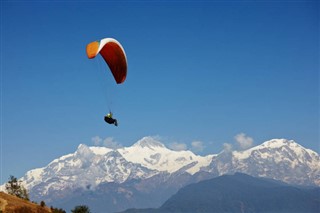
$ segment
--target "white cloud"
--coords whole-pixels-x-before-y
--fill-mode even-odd
[[[96,137],[92,137],[92,139],[91,139],[94,145],[96,146],[100,146],[102,141],[102,139],[98,136],[94,136]]]
[[[112,138],[114,137],[107,137],[103,142],[103,146],[107,147],[108,148],[117,149],[122,147],[122,145],[117,142]]]
[[[168,145],[170,149],[175,150],[173,151],[178,151],[187,150],[187,145],[183,143],[180,143],[174,142]]]
[[[194,152],[201,152],[205,149],[204,148],[203,142],[199,141],[194,141],[191,143],[192,149]]]
[[[226,143],[224,143],[223,146],[223,151],[226,152],[230,152],[234,149],[233,148],[232,144]]]
[[[108,137],[103,140],[103,139],[98,136],[96,136],[91,139],[94,145],[97,146],[102,146],[113,149],[117,149],[122,147],[122,145],[115,141],[113,137]]]
[[[249,148],[252,147],[253,143],[253,139],[250,137],[248,135],[247,137],[245,133],[241,133],[239,134],[238,134],[234,137],[236,141],[239,146],[240,149],[244,150]]]

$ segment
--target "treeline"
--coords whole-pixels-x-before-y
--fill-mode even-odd
[[[19,180],[15,177],[11,175],[8,182],[6,183],[5,188],[7,193],[9,194],[17,197],[31,202],[36,204],[38,203],[34,201],[30,201],[29,195],[27,189],[22,185],[22,181]],[[73,207],[75,208],[70,211],[73,213],[91,213],[89,207],[84,205]],[[56,208],[51,206],[50,208],[52,213],[66,213],[66,211],[60,208]],[[40,204],[41,207],[45,207],[46,205],[44,201],[41,201]]]

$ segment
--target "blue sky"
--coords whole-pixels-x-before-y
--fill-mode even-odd
[[[294,140],[304,146],[319,152],[319,3],[315,1],[283,1],[279,3],[272,1],[193,1],[121,1],[101,2],[72,1],[44,2],[1,1],[1,183],[6,182],[10,174],[20,177],[28,170],[46,165],[55,158],[75,151],[80,142],[91,146],[95,143],[128,146],[145,136],[156,136],[169,147],[193,149],[202,155],[221,152],[224,143],[235,144],[239,137],[256,145],[274,138],[285,138]],[[90,60],[86,57],[85,48],[87,43],[107,37],[116,38],[124,47],[128,60],[128,74],[126,82],[116,86],[109,71],[101,58]],[[119,122],[119,127],[110,126],[103,122],[103,116],[111,108]]]

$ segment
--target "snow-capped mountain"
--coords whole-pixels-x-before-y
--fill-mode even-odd
[[[202,156],[196,155],[190,151],[174,151],[169,149],[159,141],[152,137],[145,137],[129,147],[110,149],[103,147],[89,147],[83,144],[79,145],[77,151],[54,160],[47,166],[29,171],[21,179],[29,191],[32,199],[38,201],[44,200],[49,204],[66,208],[71,207],[81,200],[91,207],[94,212],[104,212],[121,211],[127,208],[138,208],[155,207],[159,205],[180,188],[191,183],[225,174],[231,174],[237,172],[245,173],[254,176],[271,178],[293,184],[312,185],[320,185],[320,161],[319,154],[298,144],[292,140],[274,139],[252,148],[244,151],[224,151],[215,155]],[[108,201],[108,210],[102,209],[101,204]]]
[[[145,167],[153,170],[172,173],[177,171],[183,167],[193,163],[195,165],[186,170],[187,173],[193,174],[199,171],[201,167],[208,166],[211,162],[213,155],[209,155],[205,157],[200,156],[195,154],[190,151],[174,151],[167,148],[160,142],[151,137],[145,137],[136,143],[132,146],[118,149],[118,151],[127,161],[140,164]]]
[[[93,188],[102,183],[111,183],[109,182],[122,183],[131,179],[145,179],[160,173],[173,173],[188,165],[193,165],[186,169],[186,172],[193,174],[199,171],[201,167],[208,166],[211,162],[212,156],[208,156],[204,157],[196,155],[189,151],[176,151],[170,150],[158,141],[151,137],[145,137],[130,147],[121,148],[114,150],[103,147],[89,147],[83,144],[79,145],[75,153],[66,155],[54,160],[46,167],[29,171],[21,180],[25,183],[27,189],[31,189],[39,184],[48,183],[43,189],[41,194],[45,195],[54,190],[74,189],[79,187],[86,188]]]
[[[308,150],[292,140],[280,139],[272,139],[274,140],[267,141],[260,145],[244,151],[223,152],[213,159],[210,166],[206,168],[208,172],[220,175],[228,173],[242,172],[257,177],[265,177],[283,181],[288,183],[302,185],[320,185],[320,161],[319,154],[309,149]]]

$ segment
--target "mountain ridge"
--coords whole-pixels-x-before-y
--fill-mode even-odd
[[[265,177],[283,181],[291,184],[306,185],[320,185],[320,159],[318,154],[312,150],[306,149],[293,140],[279,139],[272,139],[252,148],[242,151],[235,151],[225,150],[221,153],[204,156],[200,156],[188,151],[178,151],[170,150],[158,140],[152,137],[145,137],[129,147],[123,147],[115,149],[111,149],[104,147],[88,146],[84,144],[80,144],[75,152],[60,157],[52,161],[45,167],[28,171],[21,179],[29,191],[33,200],[44,200],[50,204],[64,208],[79,199],[83,199],[85,203],[90,198],[95,212],[106,212],[98,209],[99,201],[111,200],[109,211],[120,211],[132,207],[153,207],[158,206],[182,187],[189,184],[227,174],[233,174],[237,172],[245,173],[255,177]],[[151,202],[145,203],[146,198]]]
[[[121,213],[141,213],[145,212],[152,213],[186,213],[190,212],[207,213],[235,212],[244,213],[268,212],[279,213],[295,212],[296,213],[317,213],[320,209],[320,201],[318,196],[320,192],[320,187],[309,189],[295,187],[279,181],[275,181],[271,179],[253,177],[242,173],[236,173],[233,175],[223,175],[215,178],[194,183],[181,188],[177,193],[172,196],[158,208],[150,209],[129,209]]]

